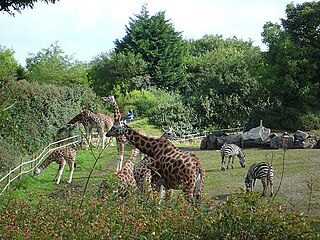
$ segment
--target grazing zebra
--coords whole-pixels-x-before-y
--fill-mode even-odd
[[[224,143],[223,147],[222,145],[220,152],[221,150],[222,164],[221,171],[225,171],[226,170],[225,166],[226,162],[226,158],[228,158],[227,170],[229,167],[230,160],[232,157],[232,164],[231,166],[233,170],[234,159],[236,155],[239,159],[240,163],[242,167],[245,167],[245,155],[240,147],[235,144],[232,144]]]
[[[260,162],[262,163],[255,163],[251,165],[249,169],[246,177],[245,180],[246,191],[253,191],[255,184],[256,179],[261,179],[261,180],[263,187],[263,191],[262,196],[265,196],[268,185],[270,185],[270,196],[274,195],[273,194],[273,178],[274,172],[272,167],[269,163],[265,162]]]

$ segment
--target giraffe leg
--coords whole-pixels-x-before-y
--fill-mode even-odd
[[[89,146],[91,142],[91,132],[89,128],[90,127],[85,127],[86,135],[86,150],[90,149],[89,148]]]
[[[124,142],[121,138],[117,138],[117,144],[118,158],[118,162],[116,171],[118,172],[119,171],[122,169],[123,159],[124,146]]]
[[[66,162],[64,159],[59,167],[57,174],[58,176],[56,183],[57,184],[59,184],[61,179],[62,173],[64,169]]]
[[[72,181],[73,174],[75,167],[75,162],[70,162],[69,165],[70,170],[68,183],[71,183]]]

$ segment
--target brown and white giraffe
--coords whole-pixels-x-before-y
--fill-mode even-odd
[[[56,184],[59,184],[61,179],[62,173],[64,169],[66,163],[68,163],[70,170],[69,176],[68,183],[71,183],[73,174],[75,168],[76,162],[76,150],[72,147],[67,146],[63,148],[54,150],[40,165],[39,167],[34,170],[34,174],[37,175],[41,173],[48,165],[55,161],[59,166],[55,179],[57,179]]]
[[[164,186],[165,189],[178,189],[182,188],[183,192],[192,198],[194,197],[198,198],[204,185],[205,177],[205,170],[201,162],[195,154],[182,150],[174,146],[169,140],[162,138],[150,138],[142,135],[121,121],[115,121],[113,127],[105,135],[109,137],[114,136],[124,135],[128,141],[142,152],[152,158],[151,164],[151,168],[155,170],[160,176],[160,184]]]
[[[152,158],[148,156],[144,156],[136,165],[134,169],[133,174],[137,184],[138,189],[143,192],[160,192],[160,194],[161,198],[165,193],[166,197],[168,195],[172,195],[172,191],[170,190],[166,190],[162,187],[161,186],[161,179],[158,173],[151,168],[152,161],[154,161],[153,158]],[[177,136],[172,126],[168,126],[170,127],[167,129],[162,128],[163,133],[161,137],[162,138],[167,139],[172,141],[176,139],[178,137]]]
[[[102,142],[102,146],[104,149],[104,125],[105,123],[100,119],[98,115],[86,109],[77,115],[67,123],[67,125],[74,124],[79,124],[81,123],[85,129],[85,131],[87,136],[87,140],[86,149],[88,149],[90,144],[92,140],[92,132],[93,128],[97,128],[98,133],[98,137],[97,148],[99,145],[99,141],[101,138]]]
[[[139,154],[139,150],[135,148],[131,151],[131,155],[129,157],[125,162],[121,170],[122,171],[116,172],[116,175],[119,181],[118,184],[119,184],[118,188],[119,187],[116,191],[117,193],[120,189],[120,195],[123,196],[130,191],[135,191],[137,190],[137,186],[136,181],[133,175],[133,171],[136,159],[136,158]],[[108,188],[108,184],[107,180],[106,180],[101,183],[102,190]]]
[[[116,138],[117,142],[118,160],[116,171],[120,171],[122,168],[123,160],[124,148],[126,141],[126,139],[124,135],[117,135]],[[118,105],[116,101],[114,96],[107,96],[109,97],[104,97],[100,98],[105,102],[108,103],[112,103],[114,112],[114,122],[119,122],[122,120],[122,116]],[[141,129],[137,130],[143,135],[146,135],[144,131]]]
[[[127,187],[135,191],[137,186],[136,181],[133,175],[133,171],[135,164],[136,157],[139,155],[139,150],[137,149],[133,149],[132,148],[130,157],[126,160],[121,170],[115,174],[119,177],[119,178],[121,182],[125,184],[124,188],[128,188]]]

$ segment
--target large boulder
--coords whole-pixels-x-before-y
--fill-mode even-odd
[[[216,150],[221,148],[224,143],[235,144],[241,147],[243,146],[243,142],[242,137],[240,134],[229,134],[231,135],[223,134],[217,134],[216,136],[214,131],[213,133],[204,138],[201,142],[200,147],[201,150]]]
[[[281,136],[276,136],[270,139],[270,147],[275,149],[284,148],[290,149],[294,148],[294,137],[292,136],[287,135],[283,135]]]

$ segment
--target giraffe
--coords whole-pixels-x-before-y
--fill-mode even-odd
[[[137,186],[136,181],[133,175],[133,171],[135,163],[136,158],[139,154],[139,150],[135,148],[131,150],[131,154],[127,160],[125,162],[121,170],[115,174],[119,181],[120,186],[118,187],[120,188],[115,191],[121,190],[120,191],[121,196],[125,195],[129,190],[135,191],[137,190]],[[108,187],[108,185],[107,181],[103,181],[101,184],[102,189],[104,189]]]
[[[161,137],[168,139],[172,141],[176,140],[177,138],[177,136],[172,126],[168,126],[170,127],[168,129],[162,128],[163,133]]]
[[[165,190],[161,185],[160,181],[160,177],[156,171],[155,171],[150,167],[153,160],[154,159],[148,156],[144,156],[136,165],[133,172],[137,185],[140,191],[144,192],[146,191],[150,192],[153,190],[157,191],[155,192],[160,192],[161,199],[163,195],[172,195],[172,190]],[[161,137],[162,138],[167,139],[171,141],[175,140],[177,137],[172,126],[168,126],[170,127],[168,129],[162,128],[163,133]]]
[[[126,139],[124,135],[118,135],[116,136],[117,144],[118,158],[118,162],[116,170],[117,172],[121,170],[123,161],[124,148],[126,141]],[[114,111],[114,122],[119,122],[122,120],[122,116],[118,105],[116,101],[114,96],[107,96],[109,97],[104,97],[100,98],[105,102],[108,103],[112,103]],[[143,135],[146,135],[144,131],[142,129],[138,129],[139,133]]]
[[[99,141],[100,137],[102,141],[102,146],[104,149],[104,122],[102,122],[98,115],[86,109],[77,115],[67,123],[67,125],[76,124],[82,123],[85,129],[85,130],[87,137],[86,149],[88,149],[92,139],[92,130],[95,126],[96,127],[98,131],[98,139],[97,148],[99,145]]]
[[[113,123],[113,119],[110,117],[104,114],[99,112],[95,112],[95,113],[100,119],[104,124],[104,131],[107,131],[112,127]],[[103,141],[102,147],[104,150],[105,145]],[[109,143],[111,139],[107,139],[107,143]],[[102,136],[102,137],[104,141],[105,136]]]
[[[69,176],[68,183],[71,183],[73,174],[76,164],[76,152],[74,148],[68,146],[66,147],[54,150],[48,157],[46,160],[41,163],[39,167],[34,170],[34,174],[37,175],[41,173],[46,167],[54,161],[58,164],[59,164],[59,166],[55,179],[57,179],[56,184],[59,184],[61,179],[62,173],[64,169],[66,163],[68,163],[70,170]]]
[[[151,165],[150,167],[154,169],[160,175],[160,184],[164,186],[165,189],[177,189],[182,188],[183,192],[191,198],[199,198],[205,179],[205,170],[201,162],[194,153],[183,151],[175,146],[168,140],[164,138],[151,138],[142,135],[121,121],[115,121],[113,126],[106,134],[107,137],[123,135],[127,138],[128,141],[142,152],[152,158]]]

